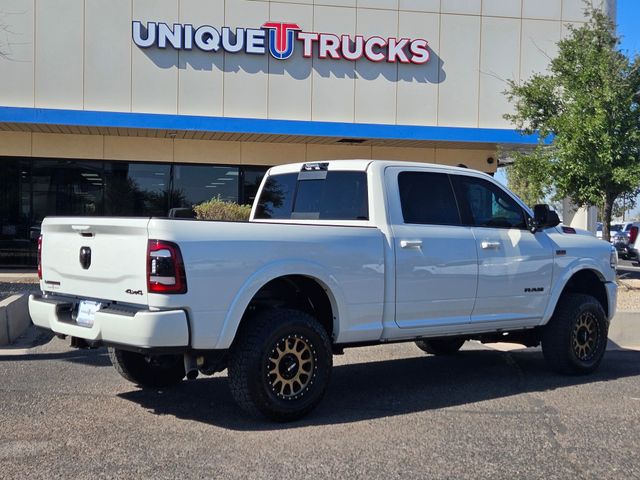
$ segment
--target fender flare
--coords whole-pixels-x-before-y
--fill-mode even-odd
[[[345,300],[342,295],[340,285],[336,278],[322,265],[302,259],[295,259],[291,260],[280,261],[267,264],[252,274],[239,289],[230,305],[225,317],[224,321],[215,349],[228,349],[232,344],[241,321],[249,304],[259,290],[265,285],[271,281],[284,276],[293,275],[300,275],[308,277],[318,282],[325,290],[329,299],[333,313],[334,336],[339,335],[340,318],[348,312]]]
[[[581,271],[586,270],[593,272],[603,283],[606,281],[600,271],[601,265],[592,259],[586,258],[576,258],[570,263],[568,267],[565,267],[562,276],[557,279],[555,283],[555,286],[550,295],[548,303],[540,325],[546,325],[551,318],[554,312],[558,302],[566,286],[572,277],[577,273]]]

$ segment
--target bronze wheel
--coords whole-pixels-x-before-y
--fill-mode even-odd
[[[290,400],[299,398],[305,394],[307,390],[313,383],[317,361],[317,356],[314,348],[310,345],[310,341],[304,336],[293,334],[280,339],[273,348],[267,362],[267,380],[273,393],[280,398]]]
[[[590,361],[598,350],[599,341],[601,342],[598,325],[598,320],[594,314],[588,311],[582,313],[578,318],[573,329],[572,342],[574,354],[579,361]]]

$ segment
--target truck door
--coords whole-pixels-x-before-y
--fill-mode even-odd
[[[479,258],[479,269],[477,299],[472,314],[472,322],[502,322],[527,321],[542,317],[548,302],[552,276],[552,247],[549,238],[543,232],[532,234],[527,227],[527,214],[512,196],[495,183],[479,176],[465,175],[451,175],[464,224],[472,226]]]
[[[390,167],[384,172],[388,195],[387,203],[394,244],[396,280],[396,322],[399,327],[422,330],[440,326],[469,323],[475,299],[478,273],[476,245],[471,227],[461,225],[461,218],[448,174],[418,167],[414,169]]]

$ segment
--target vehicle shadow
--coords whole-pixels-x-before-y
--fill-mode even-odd
[[[72,349],[61,352],[39,352],[24,354],[11,354],[3,355],[0,349],[0,362],[15,362],[34,361],[57,360],[90,366],[103,367],[112,367],[106,348],[99,348],[90,350],[78,349]]]
[[[597,373],[586,376],[562,376],[549,371],[540,352],[536,350],[504,352],[488,350],[469,350],[450,357],[427,356],[395,360],[335,366],[330,384],[323,400],[316,410],[302,420],[286,424],[278,424],[247,416],[236,406],[228,390],[227,378],[215,377],[184,383],[172,389],[162,391],[136,390],[118,394],[121,398],[136,403],[158,415],[172,415],[178,418],[200,422],[228,429],[252,431],[299,428],[307,426],[348,423],[464,405],[526,393],[540,392],[640,375],[640,351],[622,350],[608,351]]]
[[[79,364],[101,367],[111,367],[112,365],[105,348],[91,351],[83,350],[74,350],[58,353],[43,353],[20,355],[0,355],[0,362],[20,361],[18,362],[28,361],[61,360]]]

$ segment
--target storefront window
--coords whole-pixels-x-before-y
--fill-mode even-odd
[[[40,223],[44,217],[53,215],[62,216],[103,215],[103,190],[104,184],[103,163],[97,162],[62,160],[38,160],[33,162],[31,179],[32,191],[32,209],[31,216],[34,221]]]
[[[15,267],[32,266],[36,261],[37,238],[39,234],[39,225],[32,226],[30,218],[30,204],[31,200],[30,187],[30,165],[28,160],[22,160],[4,159],[0,158],[0,266]]]
[[[116,216],[166,216],[172,204],[171,185],[171,164],[136,163],[120,162],[107,162],[105,166],[105,214]]]
[[[239,202],[239,167],[200,165],[175,165],[173,176],[174,206],[188,208],[216,197],[228,202]]]
[[[241,202],[244,204],[248,204],[252,205],[255,199],[259,187],[269,167],[245,167],[243,170],[242,197]]]
[[[226,201],[252,203],[267,168],[212,165],[192,165],[145,162],[95,161],[0,157],[0,267],[32,267],[36,265],[37,245],[42,220],[47,216],[93,216],[100,215],[123,216],[183,216],[193,205],[218,197]]]

